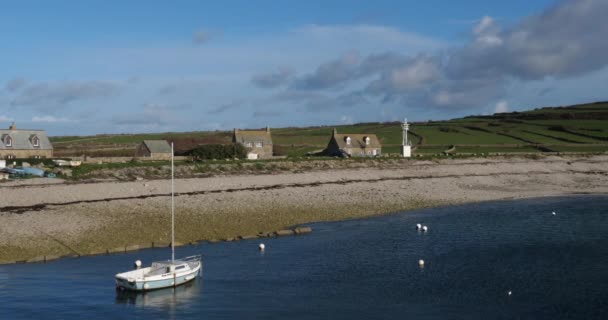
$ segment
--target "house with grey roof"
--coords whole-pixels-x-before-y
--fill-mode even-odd
[[[45,131],[44,130],[18,129],[17,128],[14,122],[8,129],[0,129],[0,159],[10,159],[41,158],[51,158],[53,155],[53,147],[49,140]]]
[[[373,157],[381,155],[381,145],[379,140],[375,134],[338,134],[337,129],[333,128],[332,136],[326,148],[323,153],[330,156],[351,157]]]
[[[248,159],[265,159],[272,158],[273,154],[273,144],[269,126],[264,130],[240,130],[235,128],[234,130],[232,142],[242,144],[247,150],[247,155]]]
[[[147,158],[158,160],[167,160],[171,159],[172,152],[171,147],[166,140],[144,140],[138,147],[136,150],[136,157]]]

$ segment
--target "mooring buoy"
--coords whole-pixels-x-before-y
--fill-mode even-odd
[[[265,245],[262,243],[259,244],[259,249],[260,251],[264,251],[265,249]]]

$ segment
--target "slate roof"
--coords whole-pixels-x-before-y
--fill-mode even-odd
[[[353,148],[381,148],[381,144],[380,144],[379,140],[375,134],[338,134],[335,130],[333,136],[340,149]],[[349,136],[351,140],[351,145],[347,145],[346,141]],[[369,137],[369,144],[366,144],[365,139]]]
[[[272,141],[271,134],[269,129],[263,130],[241,130],[235,129],[233,136],[233,143],[239,143],[244,144],[248,142],[254,143],[257,142],[261,142],[265,145],[271,145]]]
[[[0,150],[52,150],[53,148],[44,130],[13,129],[0,129]],[[7,136],[10,136],[12,141],[12,146],[5,146],[5,140]],[[39,147],[35,147],[33,141],[36,136],[39,140]]]
[[[144,140],[143,142],[146,147],[152,153],[167,153],[171,154],[171,147],[169,143],[165,140]]]

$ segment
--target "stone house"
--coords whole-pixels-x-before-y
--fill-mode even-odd
[[[14,123],[7,129],[0,129],[0,159],[9,159],[40,158],[51,158],[53,155],[53,147],[49,140],[45,131],[43,130],[38,130],[18,129]]]
[[[172,152],[170,144],[165,140],[144,140],[138,147],[136,151],[136,157],[149,158],[157,160],[171,160]]]
[[[241,144],[248,150],[247,159],[268,159],[273,157],[273,145],[269,126],[264,130],[240,130],[235,128],[234,130],[232,142]]]
[[[381,145],[378,138],[375,134],[338,134],[336,129],[334,129],[330,140],[326,148],[323,153],[330,156],[351,157],[373,157],[381,155]]]

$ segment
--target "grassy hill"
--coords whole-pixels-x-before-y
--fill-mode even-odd
[[[449,149],[453,153],[504,153],[523,152],[527,153],[542,152],[586,152],[595,153],[608,151],[608,101],[563,107],[542,108],[523,112],[502,113],[486,116],[473,116],[445,121],[414,122],[411,126],[411,140],[416,146],[415,154],[436,154]],[[232,131],[215,131],[209,132],[160,133],[152,134],[116,135],[101,135],[81,137],[50,137],[58,156],[66,156],[86,154],[90,156],[132,156],[137,145],[144,139],[166,139],[175,141],[177,150],[185,150],[199,144],[214,143],[230,143]],[[401,137],[400,123],[365,123],[350,125],[298,128],[272,128],[273,141],[277,152],[290,156],[302,156],[309,152],[323,149],[327,144],[334,126],[340,133],[372,133],[377,135],[381,141],[384,153],[398,153]]]

